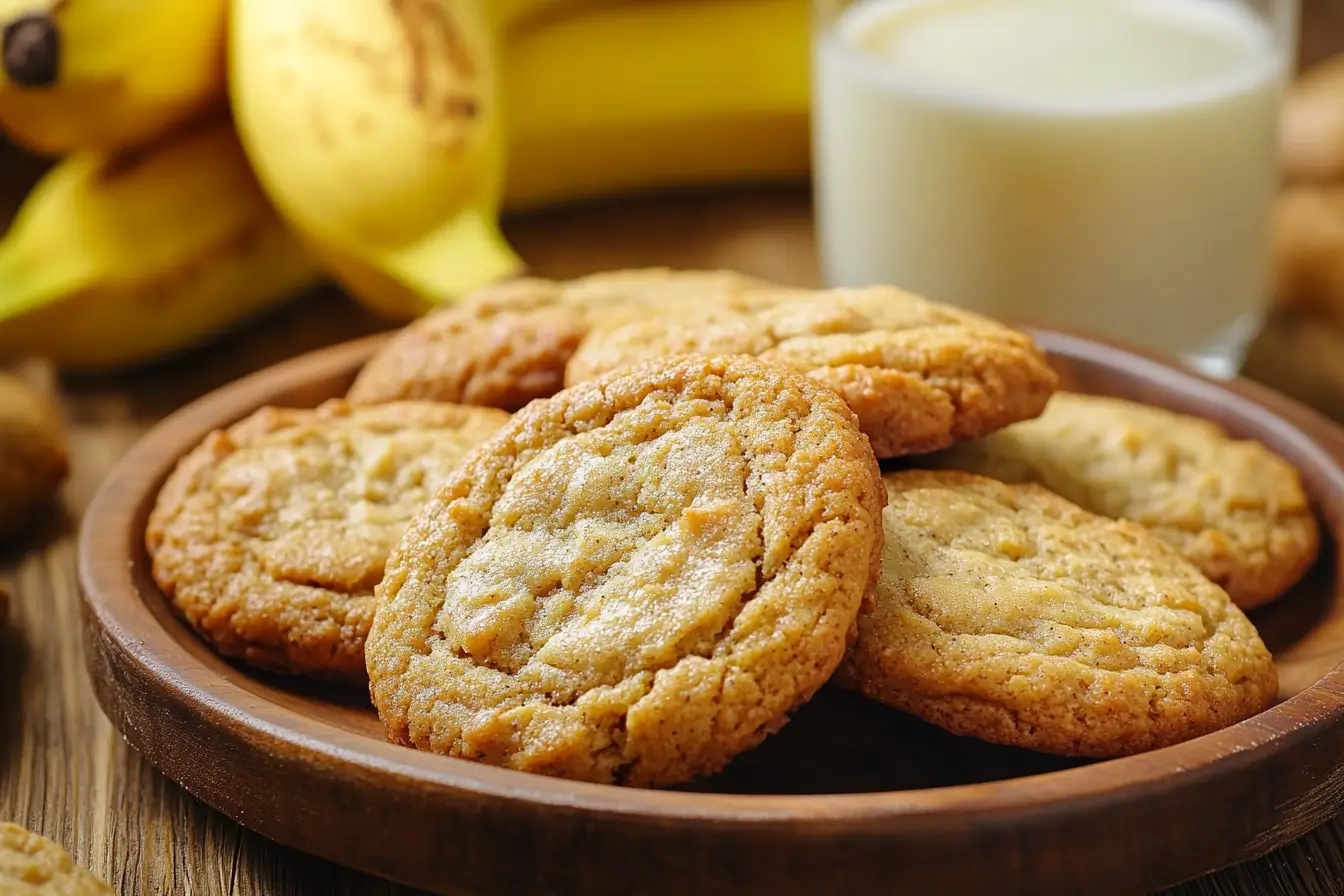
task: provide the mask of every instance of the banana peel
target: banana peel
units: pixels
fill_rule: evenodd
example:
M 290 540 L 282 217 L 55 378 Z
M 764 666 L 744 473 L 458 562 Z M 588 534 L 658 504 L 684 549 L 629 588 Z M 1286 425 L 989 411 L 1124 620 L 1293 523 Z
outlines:
M 30 151 L 52 155 L 88 150 L 110 153 L 147 144 L 175 128 L 223 109 L 225 101 L 225 48 L 227 0 L 89 0 L 37 3 L 32 0 L 0 0 L 0 26 L 9 41 L 23 41 L 28 52 L 0 54 L 0 125 Z
M 508 211 L 525 211 L 567 202 L 652 191 L 747 182 L 798 181 L 810 171 L 810 24 L 808 4 L 799 0 L 679 0 L 675 2 L 633 3 L 581 13 L 522 34 L 506 48 L 504 66 L 509 138 L 505 204 Z
M 142 363 L 197 344 L 293 297 L 320 278 L 318 267 L 276 215 L 253 176 L 230 123 L 217 120 L 147 149 L 125 154 L 76 153 L 54 167 L 31 192 L 0 245 L 0 353 L 44 355 L 66 368 L 100 370 Z
M 448 303 L 482 285 L 520 273 L 524 265 L 500 232 L 495 214 L 489 209 L 469 209 L 455 215 L 452 220 L 412 247 L 380 252 L 375 246 L 361 250 L 340 249 L 307 233 L 299 237 L 326 270 L 370 311 L 390 320 L 410 320 L 438 305 Z
M 383 4 L 362 0 L 235 0 L 231 22 L 230 90 L 239 131 L 259 179 L 281 213 L 313 253 L 362 304 L 385 317 L 407 319 L 522 267 L 498 230 L 497 218 L 504 163 L 503 112 L 498 89 L 498 23 L 480 0 L 392 0 Z

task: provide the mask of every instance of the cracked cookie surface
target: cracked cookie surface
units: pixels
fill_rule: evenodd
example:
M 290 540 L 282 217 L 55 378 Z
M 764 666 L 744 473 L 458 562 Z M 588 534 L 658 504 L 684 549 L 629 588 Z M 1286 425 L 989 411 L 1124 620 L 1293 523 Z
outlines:
M 730 271 L 679 271 L 657 268 L 596 274 L 570 281 L 523 278 L 483 288 L 455 305 L 437 310 L 404 328 L 365 365 L 347 395 L 351 403 L 363 405 L 408 399 L 436 400 L 517 410 L 535 398 L 549 397 L 563 388 L 565 365 L 594 320 L 620 318 L 638 308 L 699 298 L 725 302 L 768 284 Z
M 1224 592 L 1161 540 L 1134 523 L 1095 516 L 1034 484 L 1010 485 L 959 471 L 905 471 L 886 475 L 889 503 L 884 512 L 885 548 L 874 608 L 859 615 L 859 637 L 836 681 L 960 735 L 1065 755 L 1112 757 L 1162 747 L 1230 725 L 1269 707 L 1278 689 L 1274 663 L 1254 627 Z
M 882 484 L 874 457 L 851 412 L 834 393 L 795 373 L 745 357 L 669 359 L 574 387 L 525 409 L 470 457 L 414 520 L 390 558 L 367 650 L 372 698 L 393 742 L 520 770 L 591 781 L 646 786 L 673 784 L 715 771 L 774 731 L 829 678 L 852 638 L 856 615 L 875 578 L 881 543 Z
M 1313 564 L 1319 549 L 1319 529 L 1295 469 L 1257 441 L 1235 440 L 1210 421 L 1117 399 L 1062 393 L 1054 396 L 1040 418 L 1015 425 L 983 439 L 959 445 L 930 459 L 929 464 L 976 473 L 1008 482 L 1035 482 L 1094 513 L 1140 523 L 1177 549 L 1245 609 L 1261 606 L 1286 592 Z
M 659 356 L 687 353 L 745 353 L 799 370 L 837 391 L 852 407 L 879 458 L 932 451 L 1039 414 L 1054 389 L 1058 379 L 1030 337 L 979 315 L 937 304 L 890 286 L 856 290 L 782 291 L 775 301 L 745 309 L 708 302 L 689 303 L 665 315 L 594 326 L 569 361 L 565 381 L 575 383 L 623 366 Z
M 56 843 L 12 823 L 0 823 L 0 892 L 8 896 L 112 896 L 113 890 L 84 869 L 78 866 L 66 850 Z
M 362 647 L 374 612 L 374 588 L 382 576 L 386 558 L 415 511 L 472 448 L 508 421 L 503 411 L 445 404 L 408 402 L 353 409 L 339 399 L 312 410 L 265 408 L 226 430 L 214 432 L 180 462 L 160 493 L 146 533 L 155 579 L 176 610 L 220 653 L 268 670 L 359 681 L 366 677 Z

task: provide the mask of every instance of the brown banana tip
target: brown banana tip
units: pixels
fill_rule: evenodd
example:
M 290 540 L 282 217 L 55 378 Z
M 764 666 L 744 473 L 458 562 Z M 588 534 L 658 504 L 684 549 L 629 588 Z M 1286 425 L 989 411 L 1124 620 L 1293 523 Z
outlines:
M 60 35 L 56 24 L 48 15 L 34 14 L 19 17 L 5 24 L 0 42 L 0 56 L 5 73 L 12 82 L 23 87 L 48 87 L 55 83 L 59 74 L 60 52 Z

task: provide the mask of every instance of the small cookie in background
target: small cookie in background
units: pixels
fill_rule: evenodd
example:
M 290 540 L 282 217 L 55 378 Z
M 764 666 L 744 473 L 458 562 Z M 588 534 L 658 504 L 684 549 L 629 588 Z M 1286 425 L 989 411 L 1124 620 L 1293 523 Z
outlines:
M 389 553 L 411 516 L 472 449 L 508 420 L 507 413 L 494 409 L 412 401 L 357 409 L 335 399 L 314 410 L 265 408 L 226 430 L 213 433 L 179 463 L 157 498 L 146 534 L 154 578 L 175 609 L 220 653 L 267 670 L 361 682 L 366 678 L 363 647 L 374 608 L 374 591 Z
M 7 896 L 113 896 L 113 890 L 84 869 L 76 865 L 69 853 L 56 843 L 11 823 L 0 823 L 0 894 Z
M 1302 73 L 1288 89 L 1280 125 L 1280 147 L 1285 178 L 1290 184 L 1305 183 L 1324 183 L 1344 179 L 1344 54 L 1325 61 Z
M 852 413 L 835 393 L 797 373 L 747 357 L 693 357 L 649 363 L 531 404 L 473 454 L 417 515 L 390 558 L 367 648 L 371 697 L 393 743 L 534 773 L 630 786 L 671 785 L 717 771 L 774 732 L 828 680 L 850 644 L 860 606 L 870 598 L 881 550 L 882 483 L 875 458 Z
M 1243 375 L 1293 398 L 1336 420 L 1344 420 L 1344 327 L 1312 314 L 1280 309 L 1270 316 L 1265 326 L 1248 348 L 1242 370 Z
M 1131 754 L 1180 742 L 1234 724 L 1269 707 L 1277 694 L 1274 661 L 1251 623 L 1222 590 L 1163 542 L 1136 524 L 1092 515 L 1034 484 L 1011 485 L 956 471 L 905 471 L 885 476 L 890 501 L 883 515 L 886 544 L 874 605 L 859 615 L 859 637 L 837 676 L 836 682 L 957 734 L 1056 754 L 1102 758 Z
M 1338 186 L 1330 185 L 1289 187 L 1281 192 L 1275 203 L 1272 234 L 1273 294 L 1277 303 L 1283 307 L 1303 309 L 1330 317 L 1338 323 L 1344 323 L 1344 183 Z
M 1010 483 L 1035 482 L 1092 513 L 1139 523 L 1180 552 L 1245 610 L 1266 604 L 1290 589 L 1313 564 L 1319 549 L 1319 528 L 1296 470 L 1259 442 L 1233 439 L 1211 421 L 1118 399 L 1059 392 L 1040 417 L 919 460 L 918 464 L 979 474 Z
M 596 274 L 570 281 L 523 278 L 485 287 L 453 305 L 435 311 L 407 326 L 367 362 L 346 396 L 352 404 L 365 405 L 408 399 L 452 402 L 516 410 L 536 398 L 548 397 L 563 389 L 565 364 L 594 320 L 631 315 L 653 305 L 703 298 L 726 301 L 769 284 L 731 271 L 679 271 L 657 268 Z
M 646 359 L 679 354 L 750 354 L 804 373 L 838 392 L 850 404 L 880 459 L 929 452 L 1039 414 L 1057 385 L 1057 376 L 1030 336 L 977 314 L 935 303 L 894 287 L 787 292 L 754 308 L 734 308 L 710 301 L 688 304 L 662 315 L 596 325 L 571 358 L 565 376 L 570 385 Z
M 69 470 L 69 452 L 67 436 L 58 408 L 53 401 L 20 378 L 7 373 L 0 373 L 0 539 L 13 535 L 40 505 L 52 499 Z

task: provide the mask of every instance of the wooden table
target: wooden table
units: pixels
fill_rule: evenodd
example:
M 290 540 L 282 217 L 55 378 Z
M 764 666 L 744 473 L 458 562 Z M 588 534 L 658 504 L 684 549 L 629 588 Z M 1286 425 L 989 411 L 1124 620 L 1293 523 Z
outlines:
M 15 597 L 11 623 L 0 639 L 0 820 L 15 820 L 66 845 L 81 862 L 126 894 L 389 896 L 411 892 L 278 846 L 230 822 L 160 775 L 122 741 L 98 709 L 85 675 L 80 647 L 75 569 L 75 526 L 97 487 L 123 452 L 158 419 L 211 388 L 296 353 L 385 328 L 331 287 L 214 345 L 163 365 L 111 378 L 68 378 L 58 384 L 73 437 L 73 473 L 64 490 L 62 508 L 41 519 L 29 537 L 0 554 L 0 583 Z M 514 225 L 511 236 L 538 273 L 562 278 L 597 269 L 657 264 L 730 267 L 790 282 L 807 283 L 816 278 L 807 197 L 791 192 L 758 191 L 717 198 L 686 198 L 645 203 L 632 209 L 587 209 L 536 218 Z M 1269 856 L 1180 887 L 1172 893 L 1251 896 L 1344 894 L 1344 826 L 1342 819 Z

